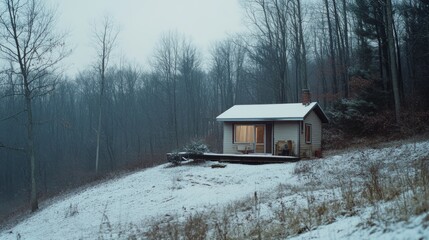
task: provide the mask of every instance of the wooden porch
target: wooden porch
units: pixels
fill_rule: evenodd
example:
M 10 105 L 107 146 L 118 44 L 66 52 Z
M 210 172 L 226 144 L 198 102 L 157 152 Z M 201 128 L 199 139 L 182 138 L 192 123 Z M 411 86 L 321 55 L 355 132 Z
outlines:
M 283 156 L 267 154 L 224 154 L 210 153 L 198 154 L 182 152 L 182 153 L 175 154 L 174 158 L 175 157 L 180 157 L 180 159 L 186 159 L 203 160 L 224 162 L 239 163 L 253 163 L 257 164 L 272 163 L 278 163 L 295 162 L 300 160 L 300 158 L 293 156 Z M 170 153 L 167 153 L 167 159 L 170 159 L 174 156 Z

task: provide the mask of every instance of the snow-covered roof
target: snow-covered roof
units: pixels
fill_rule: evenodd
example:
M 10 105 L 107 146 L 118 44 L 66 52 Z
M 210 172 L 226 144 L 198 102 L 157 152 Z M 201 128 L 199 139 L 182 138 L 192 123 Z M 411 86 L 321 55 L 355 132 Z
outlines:
M 323 111 L 317 102 L 312 102 L 311 104 L 305 105 L 301 103 L 272 104 L 265 104 L 243 105 L 235 105 L 226 111 L 221 114 L 217 117 L 217 121 L 301 121 L 311 112 L 309 111 L 315 110 L 316 113 L 323 122 L 328 122 L 328 119 Z

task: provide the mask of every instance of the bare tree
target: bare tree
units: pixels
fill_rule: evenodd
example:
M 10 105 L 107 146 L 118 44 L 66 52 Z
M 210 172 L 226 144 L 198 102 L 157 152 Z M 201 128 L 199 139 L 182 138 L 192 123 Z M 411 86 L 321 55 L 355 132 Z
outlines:
M 246 50 L 240 39 L 229 38 L 215 44 L 211 52 L 211 62 L 212 67 L 210 71 L 214 78 L 217 86 L 217 91 L 219 91 L 219 99 L 220 101 L 218 109 L 219 112 L 224 111 L 233 105 L 243 103 L 245 98 L 247 88 L 244 77 L 244 66 L 246 55 Z
M 288 17 L 290 10 L 289 1 L 267 0 L 254 0 L 250 1 L 242 1 L 251 25 L 252 37 L 254 39 L 256 47 L 252 47 L 251 56 L 254 59 L 262 66 L 270 71 L 275 71 L 275 82 L 272 87 L 277 99 L 275 101 L 281 103 L 291 101 L 290 90 L 290 82 L 288 78 L 288 65 L 289 38 L 288 33 L 289 17 Z
M 233 42 L 226 40 L 227 41 L 217 43 L 212 50 L 212 73 L 216 81 L 217 87 L 217 91 L 219 91 L 220 105 L 218 111 L 222 112 L 229 108 L 235 104 L 235 91 L 234 93 L 235 84 L 232 77 L 233 65 Z
M 300 94 L 302 89 L 308 89 L 307 68 L 307 58 L 306 47 L 304 39 L 303 26 L 303 18 L 302 13 L 301 0 L 296 0 L 298 1 L 291 2 L 291 9 L 290 13 L 291 17 L 291 35 L 293 36 L 295 47 L 291 50 L 294 52 L 295 64 L 296 64 L 295 69 L 296 83 L 295 86 L 295 101 L 299 101 Z
M 330 54 L 332 73 L 332 85 L 333 93 L 334 95 L 338 93 L 337 73 L 336 66 L 336 56 L 334 48 L 333 30 L 332 23 L 330 17 L 330 13 L 329 4 L 328 0 L 324 0 L 325 4 L 326 12 L 327 16 L 327 20 L 329 37 L 329 44 Z
M 401 121 L 400 118 L 400 107 L 401 109 L 400 99 L 399 82 L 398 77 L 397 56 L 395 50 L 394 28 L 392 8 L 392 4 L 391 0 L 385 0 L 386 16 L 386 21 L 387 29 L 386 27 L 387 35 L 388 47 L 389 51 L 388 53 L 390 66 L 390 70 L 392 81 L 393 90 L 395 107 L 395 115 L 397 124 L 399 125 Z
M 200 130 L 200 126 L 199 115 L 201 114 L 202 106 L 196 99 L 200 99 L 201 90 L 201 83 L 198 72 L 200 71 L 200 67 L 201 61 L 200 56 L 198 50 L 190 40 L 184 39 L 182 43 L 181 56 L 179 66 L 180 80 L 184 86 L 184 92 L 186 117 L 185 124 L 184 124 L 187 128 L 186 133 L 187 136 L 198 137 Z
M 348 22 L 347 5 L 346 0 L 342 0 L 343 14 L 343 21 L 344 29 L 343 27 L 344 37 L 344 60 L 343 65 L 344 65 L 343 69 L 345 77 L 345 82 L 344 86 L 345 96 L 347 99 L 349 96 L 349 74 L 348 69 L 349 71 L 350 58 L 349 39 Z
M 0 9 L 2 9 L 0 13 L 0 52 L 4 58 L 14 66 L 9 69 L 13 75 L 18 75 L 21 86 L 16 94 L 23 96 L 25 100 L 26 121 L 27 135 L 27 143 L 26 152 L 28 156 L 30 167 L 31 190 L 30 199 L 31 210 L 34 211 L 38 209 L 38 202 L 35 171 L 36 165 L 34 138 L 34 124 L 32 106 L 32 102 L 35 97 L 43 95 L 53 91 L 58 80 L 58 76 L 53 74 L 58 67 L 59 62 L 68 55 L 64 42 L 65 36 L 56 34 L 54 30 L 55 18 L 55 12 L 44 5 L 43 2 L 34 0 L 2 0 Z
M 117 27 L 113 23 L 112 19 L 106 16 L 101 24 L 101 26 L 96 28 L 94 32 L 94 38 L 93 42 L 95 46 L 95 50 L 97 55 L 97 61 L 95 67 L 99 75 L 99 85 L 100 83 L 98 110 L 98 122 L 96 134 L 97 134 L 96 147 L 95 172 L 98 173 L 99 167 L 100 138 L 101 133 L 102 117 L 103 99 L 105 91 L 106 77 L 106 71 L 108 67 L 112 51 L 116 41 L 119 31 Z
M 157 70 L 161 77 L 161 84 L 164 88 L 167 93 L 169 112 L 170 115 L 168 124 L 174 136 L 173 136 L 175 147 L 178 148 L 179 146 L 179 141 L 177 121 L 177 80 L 179 72 L 180 54 L 180 42 L 179 35 L 175 32 L 170 32 L 163 35 L 161 38 L 154 57 L 154 66 Z

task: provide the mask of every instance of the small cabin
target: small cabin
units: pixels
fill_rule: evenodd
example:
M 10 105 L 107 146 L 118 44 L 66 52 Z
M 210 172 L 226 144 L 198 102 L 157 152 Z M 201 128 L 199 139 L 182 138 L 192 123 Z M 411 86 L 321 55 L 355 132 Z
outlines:
M 235 105 L 218 116 L 217 121 L 223 122 L 223 154 L 262 154 L 273 155 L 294 156 L 300 158 L 317 157 L 321 156 L 322 150 L 322 123 L 327 123 L 328 119 L 325 113 L 317 102 L 310 102 L 308 97 L 303 97 L 303 103 L 271 104 Z

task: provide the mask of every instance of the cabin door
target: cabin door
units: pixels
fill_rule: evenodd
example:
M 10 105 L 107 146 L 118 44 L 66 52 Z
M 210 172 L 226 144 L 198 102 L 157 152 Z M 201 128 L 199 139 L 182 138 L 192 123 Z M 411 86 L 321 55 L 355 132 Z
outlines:
M 255 125 L 255 153 L 265 153 L 265 125 Z

